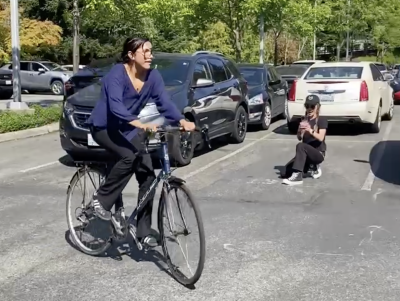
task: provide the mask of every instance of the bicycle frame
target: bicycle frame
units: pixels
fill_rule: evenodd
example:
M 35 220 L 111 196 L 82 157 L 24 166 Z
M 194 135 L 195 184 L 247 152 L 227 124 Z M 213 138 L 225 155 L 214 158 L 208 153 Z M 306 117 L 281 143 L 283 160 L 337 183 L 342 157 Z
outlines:
M 170 161 L 168 151 L 168 140 L 165 135 L 161 135 L 160 140 L 160 144 L 161 146 L 159 150 L 161 154 L 161 158 L 160 159 L 162 167 L 161 171 L 159 173 L 156 178 L 152 183 L 150 187 L 144 195 L 139 201 L 137 206 L 129 217 L 127 223 L 129 230 L 135 241 L 139 250 L 142 250 L 142 244 L 137 240 L 136 233 L 134 227 L 134 221 L 139 211 L 146 205 L 149 200 L 147 198 L 150 193 L 155 189 L 161 181 L 165 181 L 171 176 L 171 172 Z M 117 226 L 113 220 L 114 227 Z

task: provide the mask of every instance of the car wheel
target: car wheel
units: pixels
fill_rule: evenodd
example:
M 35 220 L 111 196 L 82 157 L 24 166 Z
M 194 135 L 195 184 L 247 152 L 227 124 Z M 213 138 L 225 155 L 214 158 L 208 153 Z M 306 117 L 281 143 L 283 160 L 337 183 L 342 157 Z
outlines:
M 287 125 L 290 133 L 293 134 L 297 134 L 298 129 L 299 127 L 299 123 L 297 122 L 287 122 Z
M 64 89 L 63 82 L 59 80 L 54 80 L 51 84 L 51 90 L 54 95 L 63 95 L 64 93 Z
M 185 166 L 191 163 L 192 158 L 193 160 L 195 145 L 196 147 L 195 140 L 195 136 L 193 132 L 184 132 L 172 135 L 171 140 L 173 141 L 170 145 L 171 151 L 170 151 L 172 159 L 178 166 Z
M 393 119 L 394 115 L 394 100 L 393 100 L 390 105 L 389 111 L 385 114 L 383 118 L 384 120 L 388 120 L 389 121 Z
M 380 132 L 381 124 L 381 119 L 382 121 L 381 114 L 381 107 L 382 109 L 381 105 L 378 109 L 377 115 L 375 121 L 371 126 L 371 128 L 370 132 L 373 133 L 378 133 Z
M 243 106 L 239 106 L 236 112 L 233 131 L 231 135 L 231 139 L 230 139 L 232 143 L 242 143 L 244 140 L 246 136 L 247 131 L 248 115 Z
M 288 98 L 286 94 L 284 106 L 284 111 L 281 115 L 282 119 L 287 119 L 288 117 Z
M 4 93 L 0 93 L 0 99 L 7 100 L 5 99 L 10 99 L 12 97 L 13 93 L 14 92 L 2 92 Z
M 264 130 L 268 130 L 270 126 L 272 118 L 271 106 L 270 105 L 268 101 L 267 103 L 265 103 L 263 112 L 261 118 L 261 128 Z

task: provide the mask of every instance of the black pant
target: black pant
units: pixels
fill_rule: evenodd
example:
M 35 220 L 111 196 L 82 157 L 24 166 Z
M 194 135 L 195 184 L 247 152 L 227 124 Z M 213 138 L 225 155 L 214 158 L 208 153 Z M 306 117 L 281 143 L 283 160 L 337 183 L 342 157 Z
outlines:
M 130 142 L 125 139 L 119 131 L 115 131 L 111 132 L 106 130 L 93 128 L 91 132 L 94 139 L 97 143 L 111 153 L 114 157 L 115 162 L 108 174 L 105 181 L 98 190 L 97 195 L 99 201 L 105 210 L 110 210 L 117 201 L 122 201 L 122 192 L 128 183 L 134 173 L 139 184 L 138 202 L 144 196 L 155 179 L 155 175 L 150 154 L 135 155 L 138 151 L 143 149 L 144 134 L 139 134 Z M 140 239 L 150 234 L 153 202 L 155 191 L 153 191 L 147 195 L 147 204 L 138 212 L 137 221 L 137 235 Z
M 311 145 L 301 142 L 297 144 L 296 149 L 296 155 L 294 159 L 293 168 L 293 170 L 299 171 L 303 171 L 307 161 L 308 164 L 319 164 L 323 162 L 324 161 L 324 157 L 322 153 Z

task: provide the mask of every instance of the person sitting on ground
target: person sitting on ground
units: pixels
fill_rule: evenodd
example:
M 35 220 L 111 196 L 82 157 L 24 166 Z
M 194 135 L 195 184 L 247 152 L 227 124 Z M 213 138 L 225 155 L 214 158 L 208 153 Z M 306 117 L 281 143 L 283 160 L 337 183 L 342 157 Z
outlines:
M 322 171 L 319 165 L 324 161 L 326 149 L 325 137 L 328 126 L 327 118 L 319 115 L 321 106 L 319 97 L 316 95 L 308 95 L 304 104 L 306 111 L 302 121 L 299 126 L 297 137 L 301 142 L 296 145 L 296 155 L 287 166 L 286 170 L 291 169 L 292 173 L 289 177 L 283 180 L 283 184 L 290 185 L 297 185 L 303 183 L 303 172 L 310 171 L 312 177 L 316 179 L 322 175 Z

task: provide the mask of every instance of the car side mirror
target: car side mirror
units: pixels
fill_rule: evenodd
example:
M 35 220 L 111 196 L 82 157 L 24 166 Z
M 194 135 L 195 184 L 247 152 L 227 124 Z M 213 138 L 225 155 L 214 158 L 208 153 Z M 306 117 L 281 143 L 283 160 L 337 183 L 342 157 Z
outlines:
M 386 81 L 390 81 L 394 79 L 394 77 L 390 74 L 385 74 L 384 77 L 385 82 Z
M 211 79 L 199 78 L 195 84 L 194 83 L 193 88 L 207 87 L 212 86 L 216 83 L 212 80 Z
M 47 71 L 43 68 L 39 68 L 38 71 L 40 73 L 44 73 Z

